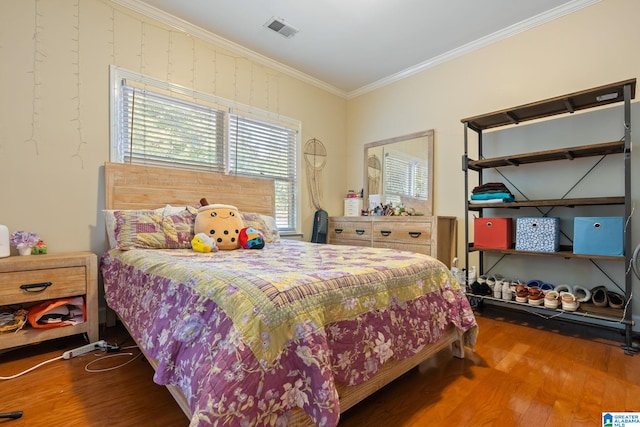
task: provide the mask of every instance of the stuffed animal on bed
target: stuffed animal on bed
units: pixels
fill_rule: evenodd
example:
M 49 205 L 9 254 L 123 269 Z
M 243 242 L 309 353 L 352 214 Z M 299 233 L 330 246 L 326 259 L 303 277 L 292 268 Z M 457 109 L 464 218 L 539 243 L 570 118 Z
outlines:
M 238 210 L 235 206 L 220 204 L 210 204 L 203 198 L 195 220 L 194 230 L 195 234 L 203 233 L 207 236 L 213 239 L 217 247 L 221 250 L 232 250 L 240 248 L 239 235 L 244 226 Z
M 217 246 L 213 238 L 210 237 L 204 233 L 199 233 L 194 236 L 191 242 L 192 248 L 194 251 L 204 253 L 217 252 L 219 248 Z
M 253 227 L 245 227 L 240 231 L 239 240 L 241 247 L 245 249 L 261 249 L 265 246 L 265 242 L 264 238 L 260 232 Z

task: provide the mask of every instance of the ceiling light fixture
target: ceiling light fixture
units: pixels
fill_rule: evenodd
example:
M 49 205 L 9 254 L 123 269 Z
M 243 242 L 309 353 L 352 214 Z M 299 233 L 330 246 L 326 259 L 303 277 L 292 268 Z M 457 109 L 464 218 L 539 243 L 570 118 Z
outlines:
M 264 25 L 265 27 L 287 38 L 290 38 L 300 31 L 291 25 L 286 23 L 284 19 L 277 17 L 271 17 Z

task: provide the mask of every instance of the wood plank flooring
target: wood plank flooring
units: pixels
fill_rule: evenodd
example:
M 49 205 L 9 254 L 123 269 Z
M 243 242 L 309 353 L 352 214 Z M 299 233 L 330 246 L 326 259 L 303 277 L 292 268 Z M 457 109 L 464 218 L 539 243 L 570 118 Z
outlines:
M 453 358 L 449 350 L 444 350 L 343 415 L 340 427 L 372 425 L 394 426 L 600 426 L 602 411 L 640 411 L 640 355 L 628 356 L 620 349 L 622 339 L 618 332 L 545 320 L 537 317 L 487 308 L 477 315 L 480 331 L 476 352 L 467 351 L 465 360 Z M 88 354 L 69 360 L 54 361 L 18 378 L 0 382 L 0 412 L 23 410 L 24 416 L 16 420 L 0 420 L 0 426 L 23 427 L 63 425 L 86 426 L 188 426 L 188 421 L 166 389 L 152 383 L 152 369 L 142 357 L 119 369 L 98 373 L 85 372 L 85 366 L 98 357 Z M 80 335 L 0 353 L 0 376 L 10 376 L 85 343 Z M 124 347 L 133 343 L 122 328 L 110 328 L 102 331 L 101 338 Z M 89 367 L 97 369 L 118 365 L 130 359 L 123 355 L 97 362 Z

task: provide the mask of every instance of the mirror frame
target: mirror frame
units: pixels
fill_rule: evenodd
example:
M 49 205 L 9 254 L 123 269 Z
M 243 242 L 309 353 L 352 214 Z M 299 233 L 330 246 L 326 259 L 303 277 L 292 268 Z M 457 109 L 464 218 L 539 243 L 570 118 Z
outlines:
M 368 168 L 367 164 L 368 158 L 368 149 L 415 139 L 425 138 L 427 153 L 428 181 L 428 192 L 429 196 L 426 201 L 420 200 L 416 200 L 415 205 L 409 206 L 426 216 L 432 216 L 434 203 L 433 190 L 434 189 L 433 180 L 434 175 L 433 170 L 433 166 L 434 130 L 427 130 L 413 133 L 397 137 L 381 140 L 365 144 L 364 147 L 363 192 L 363 208 L 367 210 L 369 205 L 368 196 Z

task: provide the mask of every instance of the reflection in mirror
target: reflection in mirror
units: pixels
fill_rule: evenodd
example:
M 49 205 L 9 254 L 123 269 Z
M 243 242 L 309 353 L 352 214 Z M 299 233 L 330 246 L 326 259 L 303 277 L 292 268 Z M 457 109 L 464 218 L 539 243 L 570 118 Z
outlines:
M 433 130 L 429 130 L 366 144 L 364 148 L 365 167 L 364 172 L 364 191 L 365 205 L 371 210 L 380 203 L 387 204 L 391 203 L 395 206 L 404 206 L 407 211 L 423 215 L 433 215 Z
M 377 154 L 369 154 L 367 161 L 367 188 L 368 194 L 380 194 L 381 190 L 382 164 L 380 158 Z

